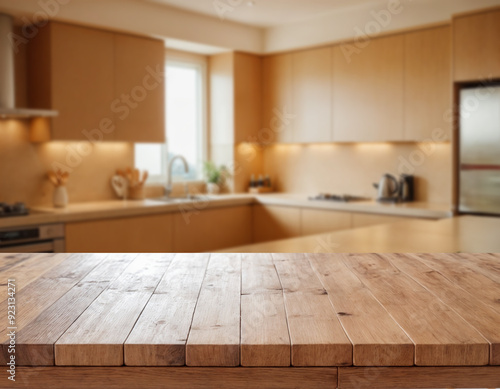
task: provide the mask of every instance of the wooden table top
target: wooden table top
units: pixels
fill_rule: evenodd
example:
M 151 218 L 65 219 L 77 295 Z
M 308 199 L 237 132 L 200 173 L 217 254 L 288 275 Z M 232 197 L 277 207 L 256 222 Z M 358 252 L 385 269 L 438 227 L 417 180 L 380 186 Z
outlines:
M 1 285 L 6 285 L 8 279 L 16 279 L 17 325 L 17 365 L 60 366 L 227 366 L 266 367 L 305 366 L 471 366 L 500 365 L 500 254 L 218 254 L 0 254 Z M 0 335 L 3 345 L 2 364 L 8 356 L 8 330 L 2 325 Z M 5 300 L 0 306 L 2 319 L 7 317 Z

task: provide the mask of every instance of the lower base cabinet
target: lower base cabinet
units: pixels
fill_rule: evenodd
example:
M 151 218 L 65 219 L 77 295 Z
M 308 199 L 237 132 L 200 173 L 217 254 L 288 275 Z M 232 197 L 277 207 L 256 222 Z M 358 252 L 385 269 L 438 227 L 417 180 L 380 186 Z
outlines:
M 301 214 L 301 234 L 303 236 L 329 232 L 351 228 L 351 222 L 352 214 L 348 212 L 331 211 L 325 210 L 302 209 Z
M 142 253 L 169 252 L 173 251 L 173 213 L 156 215 L 87 221 L 66 224 L 66 251 L 70 253 Z
M 261 205 L 254 205 L 253 214 L 253 235 L 255 243 L 296 237 L 301 235 L 301 209 L 293 207 Z
M 204 252 L 251 244 L 252 240 L 252 206 L 243 206 L 202 210 L 188 207 L 184 210 L 178 213 L 173 214 L 174 222 L 174 237 L 173 246 L 174 252 Z
M 352 213 L 352 228 L 364 227 L 369 226 L 382 224 L 393 223 L 400 221 L 410 220 L 413 218 L 394 216 L 380 215 L 374 214 L 356 213 Z

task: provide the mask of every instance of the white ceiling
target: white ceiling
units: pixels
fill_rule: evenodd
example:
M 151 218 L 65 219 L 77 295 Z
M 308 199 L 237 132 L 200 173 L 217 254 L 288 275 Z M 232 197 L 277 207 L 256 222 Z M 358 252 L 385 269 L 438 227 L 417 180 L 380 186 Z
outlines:
M 141 0 L 143 1 L 161 4 L 226 20 L 237 22 L 257 27 L 267 28 L 311 19 L 327 13 L 336 11 L 342 9 L 355 7 L 373 3 L 380 3 L 380 0 L 252 0 Z

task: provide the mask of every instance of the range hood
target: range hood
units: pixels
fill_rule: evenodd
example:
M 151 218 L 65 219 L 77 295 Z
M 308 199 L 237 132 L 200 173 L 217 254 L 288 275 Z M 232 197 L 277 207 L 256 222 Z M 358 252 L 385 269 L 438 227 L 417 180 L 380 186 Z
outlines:
M 15 118 L 53 117 L 58 115 L 58 111 L 42 109 L 20 108 L 15 108 L 15 79 L 14 52 L 10 38 L 10 36 L 13 31 L 13 20 L 12 16 L 0 13 L 0 119 Z

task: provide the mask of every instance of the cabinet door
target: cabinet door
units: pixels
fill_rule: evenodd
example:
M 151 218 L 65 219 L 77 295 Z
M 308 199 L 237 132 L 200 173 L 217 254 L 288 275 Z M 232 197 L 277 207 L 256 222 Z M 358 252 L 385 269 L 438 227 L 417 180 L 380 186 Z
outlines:
M 288 238 L 300 236 L 300 208 L 276 206 L 254 205 L 254 213 L 253 234 L 255 242 L 261 242 Z
M 454 59 L 454 81 L 482 81 L 500 77 L 500 10 L 496 10 L 480 13 L 467 15 L 456 17 L 453 21 Z
M 351 214 L 348 212 L 341 212 L 324 210 L 302 209 L 301 212 L 301 235 L 310 235 L 351 228 Z
M 371 39 L 365 47 L 360 48 L 349 56 L 345 55 L 347 46 L 341 45 L 334 47 L 333 94 L 333 140 L 337 142 L 375 142 L 403 140 L 403 106 L 404 50 L 404 37 L 399 35 L 375 39 Z
M 165 142 L 165 94 L 164 85 L 165 53 L 163 41 L 120 34 L 116 34 L 114 55 L 115 61 L 115 99 L 112 106 L 115 117 L 116 130 L 115 139 L 120 141 L 139 142 Z
M 363 227 L 382 224 L 393 223 L 400 221 L 411 220 L 411 218 L 395 216 L 391 216 L 375 214 L 357 213 L 352 213 L 352 227 L 354 228 Z
M 446 138 L 441 140 L 449 140 L 451 136 L 451 120 L 446 120 L 451 117 L 450 112 L 452 108 L 451 54 L 451 28 L 447 26 L 423 30 L 405 34 L 405 118 L 404 139 L 408 141 L 421 141 L 425 139 L 433 139 L 433 130 L 438 129 L 444 130 Z
M 262 70 L 262 61 L 260 57 L 254 55 L 239 53 L 234 53 L 234 119 L 235 143 L 260 141 L 259 136 L 259 131 L 261 127 L 261 90 L 262 82 L 261 78 Z
M 332 103 L 331 82 L 332 78 L 331 74 L 332 70 L 332 50 L 329 46 L 328 48 L 317 49 L 298 52 L 293 54 L 293 109 L 292 114 L 295 115 L 293 122 L 293 142 L 298 143 L 308 143 L 331 142 L 332 138 L 331 115 Z
M 203 252 L 216 250 L 251 244 L 252 242 L 252 211 L 251 206 L 243 206 L 202 210 L 197 209 L 191 206 L 187 206 L 187 208 L 174 215 L 174 252 Z
M 50 49 L 42 55 L 51 55 L 50 69 L 48 69 L 50 82 L 50 102 L 43 107 L 57 109 L 60 115 L 52 120 L 52 140 L 85 140 L 84 130 L 91 131 L 99 127 L 103 119 L 113 119 L 111 108 L 111 103 L 115 97 L 113 85 L 114 69 L 113 46 L 114 34 L 100 30 L 59 23 L 50 23 Z M 113 134 L 105 134 L 104 140 L 113 140 Z
M 293 119 L 292 94 L 292 54 L 280 54 L 265 57 L 263 60 L 263 93 L 262 97 L 263 109 L 263 117 L 262 128 L 270 129 L 272 136 L 270 141 L 280 143 L 290 143 L 293 141 L 292 130 Z
M 75 253 L 91 253 L 95 252 L 108 253 L 166 252 L 171 252 L 173 249 L 172 239 L 173 229 L 173 214 L 164 214 L 162 215 L 156 215 L 87 221 L 66 224 L 66 252 Z

